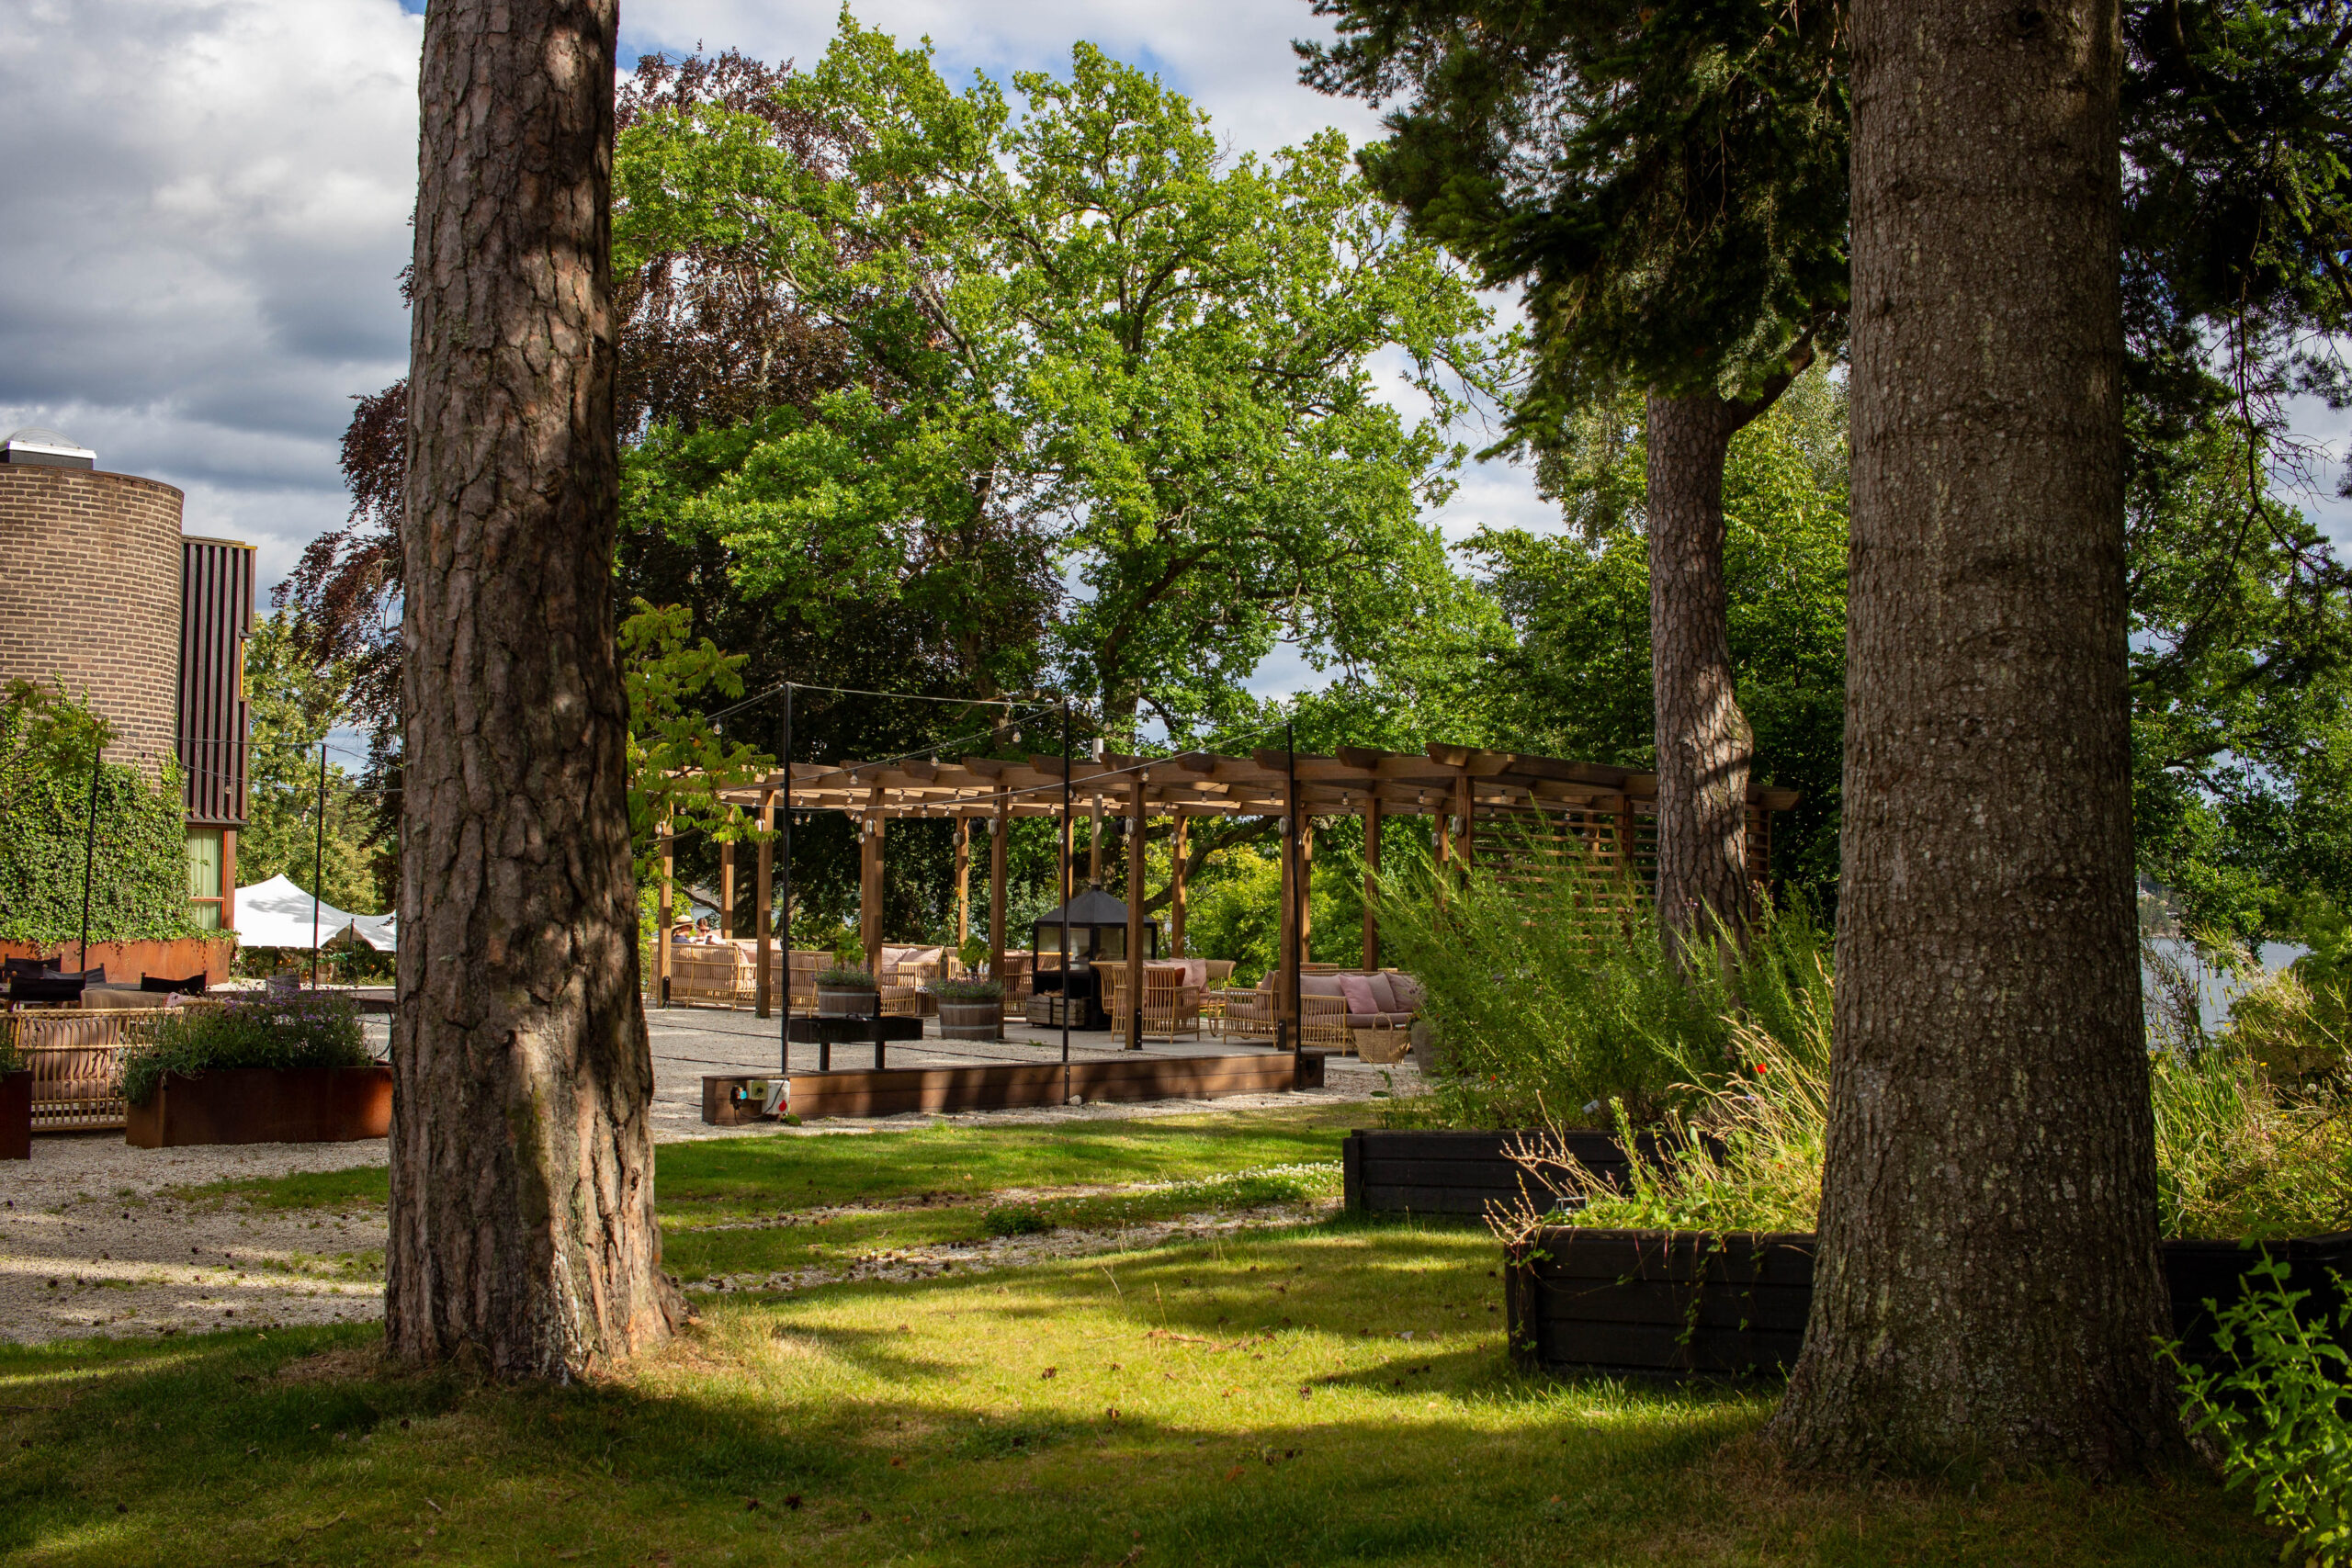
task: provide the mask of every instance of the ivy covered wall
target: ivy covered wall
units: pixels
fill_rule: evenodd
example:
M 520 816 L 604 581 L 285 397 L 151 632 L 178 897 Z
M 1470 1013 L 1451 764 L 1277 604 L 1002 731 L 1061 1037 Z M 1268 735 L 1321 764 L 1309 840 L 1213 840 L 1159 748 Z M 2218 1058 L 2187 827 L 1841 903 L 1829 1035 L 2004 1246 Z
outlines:
M 0 940 L 51 943 L 76 941 L 81 931 L 91 794 L 89 761 L 92 745 L 108 738 L 104 721 L 85 704 L 28 682 L 13 682 L 0 696 Z M 95 865 L 89 878 L 91 941 L 155 941 L 199 934 L 189 906 L 187 837 L 178 772 L 169 765 L 155 784 L 132 766 L 105 763 L 98 773 Z

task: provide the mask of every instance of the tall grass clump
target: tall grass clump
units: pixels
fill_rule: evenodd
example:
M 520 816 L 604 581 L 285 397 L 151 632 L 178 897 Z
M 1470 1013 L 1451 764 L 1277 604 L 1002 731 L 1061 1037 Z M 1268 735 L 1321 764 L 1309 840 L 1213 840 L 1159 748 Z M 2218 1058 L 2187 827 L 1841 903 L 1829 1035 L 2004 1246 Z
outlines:
M 1803 904 L 1763 910 L 1744 945 L 1724 940 L 1686 970 L 1676 964 L 1647 899 L 1623 886 L 1604 863 L 1547 856 L 1504 840 L 1500 859 L 1449 884 L 1441 908 L 1438 874 L 1425 857 L 1383 878 L 1375 908 L 1391 961 L 1420 981 L 1438 1061 L 1431 1081 L 1442 1121 L 1455 1126 L 1658 1126 L 1718 1084 L 1736 1081 L 1742 1059 L 1758 1055 L 1739 1038 L 1744 1029 L 1786 1043 L 1804 1036 L 1814 1015 L 1827 1016 L 1828 937 Z
M 1538 1136 L 1518 1156 L 1536 1190 L 1550 1193 L 1549 1213 L 1512 1215 L 1513 1230 L 1542 1220 L 1589 1226 L 1731 1231 L 1810 1231 L 1815 1227 L 1827 1122 L 1832 988 L 1826 959 L 1816 954 L 1818 985 L 1789 992 L 1769 1028 L 1758 1011 L 1724 1021 L 1739 1059 L 1734 1073 L 1709 1077 L 1696 1073 L 1663 1122 L 1663 1151 L 1654 1161 L 1634 1163 L 1622 1191 L 1601 1183 L 1556 1145 Z M 2352 1229 L 2352 1099 L 2275 1073 L 2236 1022 L 2209 1038 L 2192 1004 L 2194 987 L 2172 987 L 2160 979 L 2149 988 L 2146 1021 L 2161 1235 L 2167 1237 L 2271 1239 Z M 1614 1121 L 1626 1134 L 1634 1131 L 1630 1116 Z
M 256 998 L 167 1011 L 156 1024 L 148 1042 L 125 1056 L 124 1093 L 130 1104 L 147 1104 L 168 1073 L 195 1076 L 209 1068 L 264 1067 L 283 1068 L 361 1066 L 375 1060 L 365 1039 L 356 1007 L 348 998 L 313 991 L 277 1000 Z

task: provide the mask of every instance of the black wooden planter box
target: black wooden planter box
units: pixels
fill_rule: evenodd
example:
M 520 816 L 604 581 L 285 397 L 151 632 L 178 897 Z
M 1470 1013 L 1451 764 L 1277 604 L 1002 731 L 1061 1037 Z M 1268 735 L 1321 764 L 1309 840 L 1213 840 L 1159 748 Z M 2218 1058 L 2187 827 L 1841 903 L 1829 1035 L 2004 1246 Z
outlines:
M 1702 1233 L 1546 1227 L 1506 1250 L 1505 1290 L 1509 1345 L 1522 1368 L 1571 1373 L 1701 1376 L 1784 1375 L 1797 1359 L 1810 1307 L 1815 1243 L 1811 1233 Z M 2243 1295 L 2260 1251 L 2227 1240 L 2165 1242 L 2161 1255 L 2172 1302 L 2173 1335 L 2191 1360 L 2202 1360 L 2212 1349 L 2212 1320 L 2203 1302 L 2227 1306 Z M 2352 1273 L 2352 1233 L 2257 1245 L 2288 1262 L 2290 1289 L 2312 1292 L 2305 1313 L 2332 1312 L 2336 1292 L 2328 1270 Z
M 1600 1132 L 1358 1130 L 1351 1132 L 1342 1144 L 1344 1205 L 1351 1213 L 1487 1215 L 1491 1208 L 1516 1209 L 1522 1196 L 1523 1172 L 1507 1152 L 1555 1139 L 1598 1177 L 1616 1184 L 1629 1165 L 1626 1152 L 1615 1135 Z M 1548 1192 L 1530 1193 L 1541 1210 L 1555 1202 Z M 1657 1141 L 1644 1136 L 1636 1146 L 1655 1152 Z

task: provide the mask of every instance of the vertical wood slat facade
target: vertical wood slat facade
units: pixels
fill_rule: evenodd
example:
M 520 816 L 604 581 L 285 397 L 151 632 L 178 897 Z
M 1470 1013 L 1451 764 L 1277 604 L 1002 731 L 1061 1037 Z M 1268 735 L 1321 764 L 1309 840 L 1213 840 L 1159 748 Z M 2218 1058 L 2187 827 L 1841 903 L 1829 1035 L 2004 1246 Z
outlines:
M 190 825 L 233 828 L 243 825 L 248 810 L 248 708 L 242 683 L 243 642 L 251 631 L 254 565 L 253 547 L 228 541 L 190 537 L 183 540 L 181 642 L 176 750 L 186 775 L 185 802 Z

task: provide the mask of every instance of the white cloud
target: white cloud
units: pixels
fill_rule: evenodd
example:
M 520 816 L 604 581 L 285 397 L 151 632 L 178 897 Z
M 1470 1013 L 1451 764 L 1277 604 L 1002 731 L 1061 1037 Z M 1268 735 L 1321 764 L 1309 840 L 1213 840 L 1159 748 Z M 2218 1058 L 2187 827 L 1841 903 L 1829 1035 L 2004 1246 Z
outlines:
M 9 176 L 0 183 L 0 431 L 31 423 L 62 428 L 98 451 L 101 466 L 164 479 L 187 491 L 188 531 L 256 543 L 264 591 L 285 576 L 304 544 L 345 517 L 335 450 L 355 395 L 380 388 L 404 371 L 407 325 L 396 282 L 410 250 L 421 17 L 402 0 L 0 0 L 0 145 L 8 148 Z M 1359 140 L 1377 130 L 1363 104 L 1324 97 L 1299 85 L 1289 40 L 1326 31 L 1304 3 L 1222 0 L 1105 4 L 948 5 L 942 0 L 888 0 L 859 7 L 861 20 L 910 42 L 927 32 L 950 83 L 1026 69 L 1066 71 L 1071 42 L 1084 37 L 1192 96 L 1237 148 L 1269 151 L 1335 123 Z M 624 53 L 736 47 L 761 58 L 814 62 L 835 33 L 836 6 L 758 0 L 631 0 L 623 7 Z M 1552 515 L 1519 470 L 1491 463 L 1474 469 L 1439 521 L 1455 539 L 1483 522 L 1548 526 Z M 1266 671 L 1285 685 L 1302 672 Z
M 309 538 L 339 522 L 345 507 L 334 459 L 351 394 L 372 390 L 402 373 L 407 334 L 396 278 L 406 258 L 415 164 L 415 72 L 421 21 L 386 0 L 0 0 L 0 144 L 9 148 L 9 178 L 0 186 L 0 426 L 54 424 L 98 450 L 101 466 L 164 479 L 187 490 L 190 532 L 243 537 L 261 547 L 263 582 L 277 581 Z

